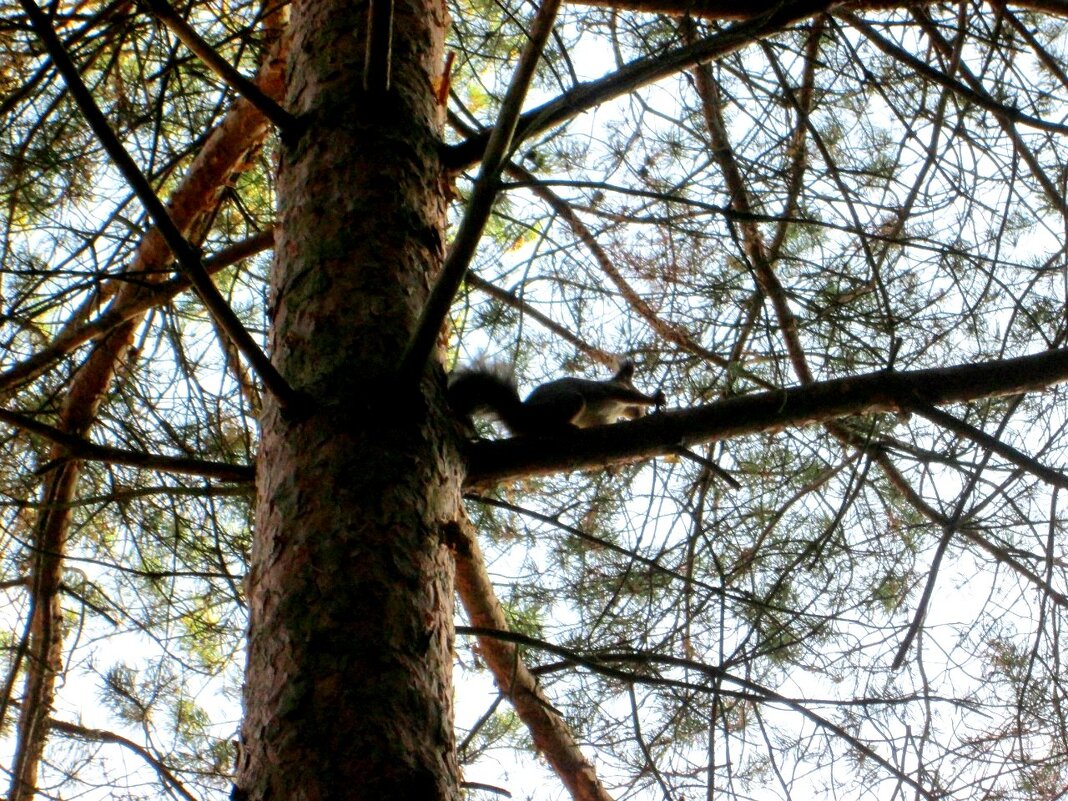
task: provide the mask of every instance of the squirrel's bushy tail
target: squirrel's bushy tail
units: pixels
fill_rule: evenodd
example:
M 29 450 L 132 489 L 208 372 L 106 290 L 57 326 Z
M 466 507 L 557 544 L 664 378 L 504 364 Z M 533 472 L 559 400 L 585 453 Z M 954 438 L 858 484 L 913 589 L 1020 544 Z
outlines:
M 473 416 L 490 413 L 498 418 L 510 429 L 515 432 L 525 429 L 525 411 L 520 400 L 516 384 L 509 370 L 498 365 L 483 365 L 455 371 L 449 378 L 447 393 L 448 402 L 455 413 L 463 419 L 469 419 Z

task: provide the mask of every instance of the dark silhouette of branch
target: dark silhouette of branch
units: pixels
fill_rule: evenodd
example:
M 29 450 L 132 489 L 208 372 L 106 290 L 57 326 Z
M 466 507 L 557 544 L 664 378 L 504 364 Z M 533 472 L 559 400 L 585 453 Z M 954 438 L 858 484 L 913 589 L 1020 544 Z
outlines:
M 479 638 L 482 654 L 493 674 L 502 693 L 506 695 L 519 717 L 527 727 L 538 749 L 552 766 L 575 801 L 612 801 L 599 779 L 595 768 L 584 755 L 567 723 L 551 704 L 517 648 L 509 641 L 505 613 L 494 591 L 473 527 L 462 513 L 460 519 L 452 527 L 452 542 L 456 563 L 455 585 L 468 617 L 478 630 L 472 630 Z
M 63 447 L 74 458 L 126 465 L 162 471 L 217 478 L 230 481 L 249 482 L 254 479 L 254 467 L 183 457 L 172 457 L 127 450 L 93 443 L 83 438 L 35 420 L 25 415 L 0 408 L 0 421 L 40 436 Z M 46 472 L 57 467 L 63 460 L 53 460 L 41 468 L 40 472 Z
M 663 14 L 721 20 L 745 20 L 774 9 L 782 4 L 773 0 L 758 0 L 754 2 L 740 3 L 735 0 L 572 0 L 577 4 L 656 14 Z M 884 10 L 899 9 L 922 4 L 897 0 L 856 0 L 835 5 L 852 10 Z M 1068 3 L 1063 0 L 1016 0 L 1010 5 L 1032 11 L 1040 11 L 1061 16 L 1068 16 Z
M 565 327 L 556 322 L 533 306 L 527 303 L 513 292 L 503 289 L 468 271 L 463 281 L 470 286 L 477 289 L 528 316 L 562 339 L 570 343 L 578 350 L 599 362 L 606 365 L 614 365 L 615 357 L 591 345 Z
M 201 801 L 196 796 L 192 795 L 163 762 L 145 748 L 123 736 L 103 729 L 93 729 L 50 718 L 47 723 L 51 730 L 82 740 L 120 745 L 137 754 L 155 770 L 164 785 L 172 789 L 187 801 Z
M 999 102 L 990 97 L 987 93 L 968 86 L 935 68 L 875 32 L 859 18 L 849 12 L 841 12 L 842 18 L 863 35 L 877 48 L 886 54 L 900 61 L 916 72 L 949 89 L 959 96 L 997 115 L 1013 122 L 1018 122 L 1033 128 L 1063 135 L 1068 132 L 1068 125 L 1047 121 L 1025 113 L 1019 109 Z
M 543 50 L 552 30 L 560 0 L 543 0 L 532 22 L 527 42 L 502 103 L 496 124 L 489 135 L 480 171 L 471 193 L 464 216 L 441 271 L 424 306 L 414 333 L 402 358 L 399 373 L 402 386 L 414 386 L 418 382 L 485 227 L 500 189 L 500 174 L 512 151 L 521 108 Z
M 547 130 L 596 106 L 665 77 L 705 62 L 711 61 L 737 51 L 756 40 L 768 36 L 808 17 L 826 11 L 834 5 L 828 0 L 795 0 L 770 4 L 762 14 L 734 25 L 702 40 L 665 53 L 633 61 L 607 76 L 580 84 L 570 91 L 522 115 L 516 127 L 515 143 Z M 443 161 L 447 166 L 458 169 L 477 162 L 487 150 L 489 134 L 481 133 L 443 151 Z
M 781 428 L 800 426 L 860 414 L 909 411 L 918 404 L 940 405 L 1037 390 L 1068 380 L 1068 349 L 1059 349 L 1017 358 L 906 372 L 880 371 L 856 376 L 734 397 L 690 409 L 663 412 L 613 425 L 572 431 L 561 437 L 528 437 L 470 443 L 468 450 L 467 488 L 478 488 L 521 477 L 571 470 L 598 468 L 674 452 L 677 447 Z
M 952 431 L 996 453 L 1055 487 L 1068 488 L 1068 475 L 1045 465 L 993 436 L 948 413 L 924 404 L 918 404 L 912 408 L 914 412 L 926 418 L 937 425 Z
M 919 633 L 926 615 L 940 569 L 942 560 L 955 531 L 955 527 L 946 525 L 937 547 L 927 574 L 925 585 L 911 622 L 896 652 L 891 664 L 892 670 L 898 670 L 903 665 L 912 643 Z

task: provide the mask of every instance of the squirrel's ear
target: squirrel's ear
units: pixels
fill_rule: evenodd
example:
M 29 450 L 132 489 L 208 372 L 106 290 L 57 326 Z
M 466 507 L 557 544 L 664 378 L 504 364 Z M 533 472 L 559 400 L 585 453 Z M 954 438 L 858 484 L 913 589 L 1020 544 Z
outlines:
M 628 382 L 632 379 L 635 369 L 634 362 L 628 359 L 621 362 L 618 370 L 613 378 L 614 381 L 619 381 Z

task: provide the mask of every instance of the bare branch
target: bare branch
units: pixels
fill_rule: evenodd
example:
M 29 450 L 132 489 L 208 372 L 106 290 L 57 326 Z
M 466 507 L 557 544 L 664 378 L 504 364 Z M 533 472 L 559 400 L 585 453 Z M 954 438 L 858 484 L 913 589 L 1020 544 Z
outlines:
M 110 446 L 99 445 L 55 427 L 42 423 L 22 414 L 0 408 L 0 420 L 31 433 L 41 436 L 65 449 L 71 456 L 79 459 L 127 465 L 168 472 L 218 478 L 231 481 L 248 482 L 254 479 L 254 468 L 250 467 L 184 457 L 171 457 L 121 449 Z M 42 473 L 56 468 L 57 462 L 53 461 L 41 468 Z
M 120 745 L 138 755 L 156 771 L 164 785 L 172 789 L 187 801 L 201 801 L 196 796 L 192 795 L 163 762 L 145 748 L 123 736 L 106 730 L 88 728 L 71 723 L 50 718 L 47 722 L 50 729 L 80 740 Z
M 441 272 L 430 293 L 398 370 L 402 385 L 413 385 L 417 383 L 440 332 L 446 316 L 477 246 L 499 190 L 499 176 L 514 147 L 516 128 L 523 102 L 543 50 L 552 30 L 560 0 L 543 0 L 534 18 L 527 42 L 502 103 L 497 122 L 488 139 L 480 171 L 473 187 L 466 211 Z

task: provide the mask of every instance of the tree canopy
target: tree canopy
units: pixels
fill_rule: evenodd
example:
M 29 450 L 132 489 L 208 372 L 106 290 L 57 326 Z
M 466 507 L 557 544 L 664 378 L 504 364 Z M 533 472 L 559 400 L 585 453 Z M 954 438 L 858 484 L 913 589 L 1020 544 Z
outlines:
M 1068 620 L 1068 552 L 1064 535 L 1068 306 L 1068 3 L 984 3 L 600 1 L 567 5 L 450 0 L 446 58 L 434 86 L 445 128 L 438 152 L 451 201 L 445 278 L 436 285 L 445 329 L 430 310 L 401 372 L 442 345 L 448 370 L 479 361 L 509 366 L 523 391 L 564 374 L 604 379 L 625 358 L 636 362 L 638 388 L 666 393 L 666 407 L 636 421 L 545 437 L 511 438 L 485 420 L 464 450 L 466 513 L 457 512 L 456 744 L 470 797 L 561 798 L 1055 798 L 1068 791 L 1068 669 L 1060 636 Z M 265 356 L 274 313 L 267 288 L 274 243 L 277 162 L 309 121 L 291 114 L 283 88 L 289 46 L 287 3 L 0 1 L 0 439 L 0 592 L 5 684 L 0 703 L 8 797 L 227 797 L 237 761 L 256 456 L 264 392 L 297 415 L 304 402 Z M 362 377 L 353 362 L 353 404 L 370 430 L 397 387 Z M 391 202 L 387 185 L 365 207 Z M 312 211 L 331 198 L 306 196 Z

